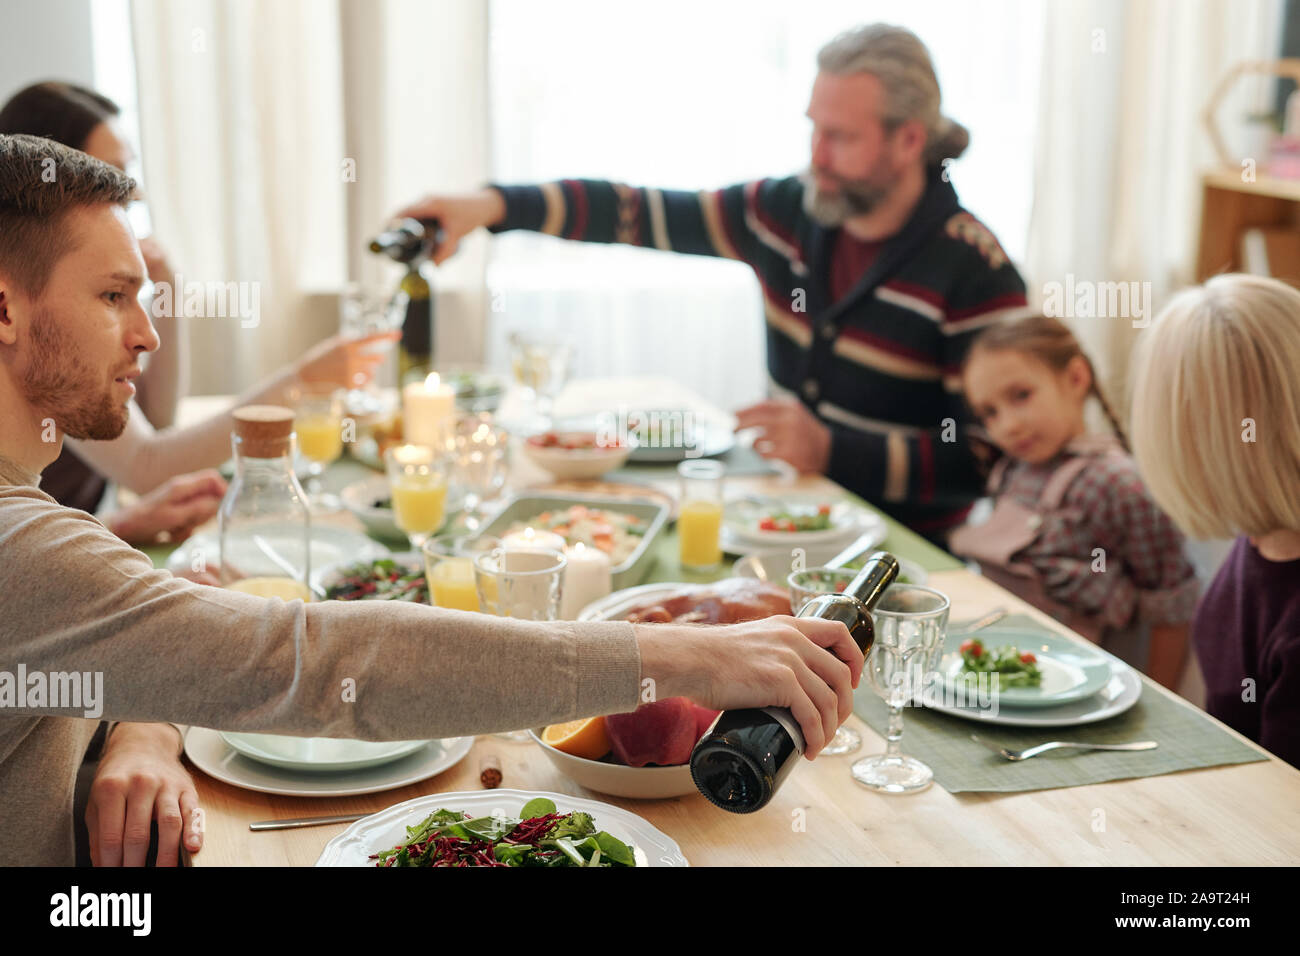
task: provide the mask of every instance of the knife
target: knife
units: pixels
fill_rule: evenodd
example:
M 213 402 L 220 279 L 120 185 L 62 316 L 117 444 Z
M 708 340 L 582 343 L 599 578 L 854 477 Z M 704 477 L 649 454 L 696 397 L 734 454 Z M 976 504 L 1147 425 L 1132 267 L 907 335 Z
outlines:
M 308 817 L 291 819 L 261 821 L 250 823 L 248 828 L 252 831 L 261 831 L 298 828 L 339 823 L 353 822 L 369 815 L 374 811 L 327 816 Z
M 873 531 L 865 533 L 825 564 L 824 566 L 830 568 L 840 568 L 861 555 L 866 551 L 879 543 L 877 533 Z

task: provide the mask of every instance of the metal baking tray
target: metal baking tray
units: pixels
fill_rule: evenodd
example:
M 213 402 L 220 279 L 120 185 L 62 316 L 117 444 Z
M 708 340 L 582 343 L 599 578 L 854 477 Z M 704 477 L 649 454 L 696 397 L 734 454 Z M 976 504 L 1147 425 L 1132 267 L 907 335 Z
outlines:
M 640 584 L 649 572 L 655 561 L 655 544 L 669 517 L 669 508 L 662 503 L 654 500 L 590 495 L 530 494 L 524 493 L 507 502 L 477 534 L 481 536 L 501 537 L 510 525 L 530 519 L 545 511 L 563 510 L 575 505 L 580 505 L 628 514 L 648 522 L 648 530 L 637 547 L 625 561 L 611 568 L 613 590 L 618 590 Z

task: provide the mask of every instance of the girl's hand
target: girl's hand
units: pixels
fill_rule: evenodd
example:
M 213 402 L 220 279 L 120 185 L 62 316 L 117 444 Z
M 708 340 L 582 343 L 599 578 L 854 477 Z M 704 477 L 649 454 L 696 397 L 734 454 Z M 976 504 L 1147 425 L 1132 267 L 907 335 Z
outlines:
M 347 338 L 337 335 L 320 342 L 301 357 L 296 364 L 297 377 L 304 383 L 332 385 L 342 389 L 358 388 L 369 383 L 378 367 L 386 361 L 388 348 L 376 348 L 379 344 L 396 342 L 400 337 L 398 330 L 373 334 L 358 338 Z
M 721 710 L 752 707 L 778 706 L 788 708 L 802 729 L 806 745 L 805 756 L 811 760 L 824 747 L 841 723 L 852 714 L 852 691 L 860 681 L 865 659 L 843 624 L 838 622 L 782 615 L 739 624 L 720 626 L 636 625 L 642 660 L 642 676 L 655 680 L 658 699 L 683 695 L 708 708 Z

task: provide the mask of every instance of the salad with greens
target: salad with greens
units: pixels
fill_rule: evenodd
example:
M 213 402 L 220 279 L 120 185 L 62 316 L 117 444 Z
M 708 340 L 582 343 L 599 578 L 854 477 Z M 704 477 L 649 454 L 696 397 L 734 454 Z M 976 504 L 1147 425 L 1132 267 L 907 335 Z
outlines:
M 378 867 L 509 866 L 544 867 L 635 867 L 633 848 L 604 831 L 598 831 L 590 814 L 584 812 L 558 813 L 554 801 L 540 796 L 523 805 L 517 818 L 494 816 L 472 818 L 460 811 L 439 809 L 415 826 L 407 827 L 407 839 L 395 847 L 371 855 Z
M 1042 682 L 1042 675 L 1034 654 L 1027 652 L 1021 653 L 1016 647 L 1008 645 L 1000 647 L 995 651 L 990 651 L 977 639 L 968 639 L 960 645 L 962 660 L 962 673 L 985 673 L 993 675 L 1000 689 L 1010 688 L 1039 687 Z
M 424 568 L 407 566 L 389 557 L 368 562 L 362 562 L 343 569 L 325 590 L 326 600 L 397 600 L 429 604 L 429 592 Z
M 797 532 L 828 530 L 833 527 L 831 515 L 832 508 L 830 504 L 821 504 L 815 512 L 796 511 L 780 509 L 763 513 L 757 520 L 757 528 L 761 531 L 774 531 Z

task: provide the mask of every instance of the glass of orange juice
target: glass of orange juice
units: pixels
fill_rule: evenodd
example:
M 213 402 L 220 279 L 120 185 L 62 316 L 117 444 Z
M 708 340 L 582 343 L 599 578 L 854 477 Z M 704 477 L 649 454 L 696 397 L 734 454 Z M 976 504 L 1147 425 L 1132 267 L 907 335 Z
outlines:
M 308 387 L 297 395 L 294 430 L 297 436 L 298 452 L 309 462 L 309 478 L 305 488 L 312 511 L 338 511 L 341 507 L 341 501 L 336 495 L 325 493 L 320 479 L 326 467 L 341 456 L 343 448 L 343 428 L 342 395 L 336 389 Z
M 385 457 L 395 523 L 406 534 L 413 548 L 420 550 L 430 536 L 440 528 L 444 522 L 447 491 L 448 465 L 444 452 L 425 446 L 401 445 L 387 450 Z
M 722 463 L 710 460 L 688 460 L 680 463 L 678 469 L 680 483 L 679 510 L 677 521 L 680 563 L 683 568 L 695 571 L 714 571 L 722 564 L 720 535 L 723 513 L 723 491 L 725 467 Z
M 423 546 L 425 565 L 431 604 L 438 607 L 479 612 L 480 604 L 476 583 L 473 559 L 469 557 L 449 557 L 441 553 L 434 541 L 426 541 Z

